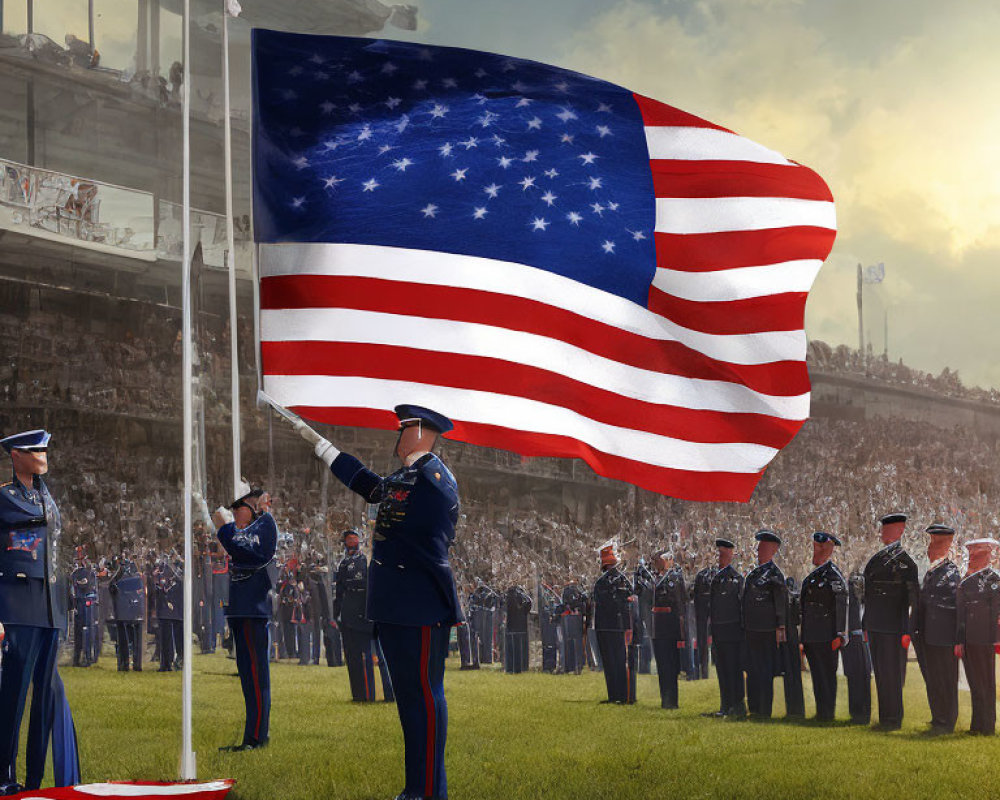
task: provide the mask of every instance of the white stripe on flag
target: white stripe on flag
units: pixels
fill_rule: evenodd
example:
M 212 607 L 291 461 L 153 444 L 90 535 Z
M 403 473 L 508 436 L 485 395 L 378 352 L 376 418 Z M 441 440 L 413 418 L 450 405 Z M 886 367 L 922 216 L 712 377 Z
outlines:
M 649 126 L 644 129 L 650 160 L 710 160 L 743 161 L 787 165 L 792 163 L 779 153 L 736 134 L 715 129 L 683 126 Z
M 231 783 L 225 780 L 219 780 L 202 783 L 186 783 L 159 785 L 124 783 L 99 783 L 75 786 L 73 790 L 82 794 L 104 797 L 137 797 L 160 796 L 181 796 L 201 793 L 222 791 L 230 787 Z
M 304 274 L 358 276 L 473 289 L 524 298 L 569 311 L 599 322 L 658 341 L 677 341 L 711 358 L 737 365 L 766 364 L 781 361 L 804 361 L 806 354 L 806 338 L 803 330 L 720 335 L 690 330 L 674 323 L 629 300 L 547 271 L 521 264 L 448 253 L 368 245 L 319 243 L 260 244 L 260 277 Z
M 835 206 L 832 202 L 778 197 L 713 197 L 709 198 L 657 198 L 655 230 L 659 233 L 680 234 L 694 234 L 771 229 L 793 226 L 811 226 L 836 229 Z
M 549 435 L 565 436 L 582 442 L 601 452 L 661 467 L 701 472 L 755 473 L 764 468 L 777 452 L 773 447 L 746 443 L 697 443 L 596 422 L 568 409 L 518 397 L 478 391 L 401 381 L 350 377 L 265 375 L 265 390 L 279 405 L 336 406 L 338 398 L 346 398 L 350 407 L 391 410 L 403 396 L 412 403 L 433 408 L 456 420 Z
M 687 300 L 705 302 L 719 302 L 741 300 L 789 292 L 809 292 L 823 262 L 818 259 L 790 261 L 766 265 L 735 268 L 704 272 L 695 272 L 658 268 L 652 285 L 668 294 Z
M 809 414 L 809 394 L 788 397 L 766 395 L 735 383 L 697 379 L 646 370 L 603 357 L 556 339 L 490 325 L 340 308 L 261 310 L 262 341 L 295 341 L 307 349 L 310 341 L 368 343 L 497 359 L 546 370 L 627 397 L 658 404 L 735 413 L 756 413 L 793 420 L 804 420 Z

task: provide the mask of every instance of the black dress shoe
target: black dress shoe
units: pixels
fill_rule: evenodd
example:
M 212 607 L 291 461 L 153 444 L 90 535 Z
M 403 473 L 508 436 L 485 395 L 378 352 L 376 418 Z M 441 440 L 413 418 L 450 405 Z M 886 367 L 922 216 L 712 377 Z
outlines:
M 23 786 L 15 782 L 15 783 L 0 785 L 0 796 L 15 795 L 25 790 Z

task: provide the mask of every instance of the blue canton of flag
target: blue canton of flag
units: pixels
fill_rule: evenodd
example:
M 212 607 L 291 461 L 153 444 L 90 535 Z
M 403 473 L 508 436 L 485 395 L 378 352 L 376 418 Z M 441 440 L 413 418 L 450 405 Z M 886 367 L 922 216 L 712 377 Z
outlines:
M 641 115 L 628 90 L 591 77 L 539 63 L 465 50 L 366 39 L 296 35 L 255 29 L 256 76 L 255 159 L 255 226 L 257 241 L 273 243 L 290 241 L 345 242 L 435 250 L 511 261 L 551 271 L 645 305 L 655 270 L 653 235 L 655 203 Z

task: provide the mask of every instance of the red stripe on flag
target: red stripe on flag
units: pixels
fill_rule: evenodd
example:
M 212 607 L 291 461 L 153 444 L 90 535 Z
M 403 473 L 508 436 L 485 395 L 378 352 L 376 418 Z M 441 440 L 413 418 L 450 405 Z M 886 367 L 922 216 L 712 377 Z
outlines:
M 793 292 L 729 301 L 694 301 L 680 298 L 662 291 L 655 286 L 650 286 L 649 309 L 687 328 L 713 334 L 723 335 L 755 333 L 764 328 L 770 331 L 782 331 L 801 330 L 804 326 L 805 303 L 809 293 Z
M 672 197 L 695 198 L 722 197 L 781 197 L 832 202 L 833 198 L 828 186 L 814 171 L 804 166 L 737 161 L 651 160 L 655 196 L 661 198 Z
M 807 226 L 799 226 L 776 229 L 697 234 L 680 234 L 654 233 L 657 263 L 660 267 L 693 272 L 705 272 L 807 259 L 824 260 L 832 248 L 836 234 L 836 230 Z
M 684 111 L 640 94 L 633 93 L 633 97 L 638 106 L 645 125 L 650 126 L 686 126 L 712 129 L 730 132 L 728 129 Z
M 627 482 L 642 488 L 687 500 L 717 502 L 746 502 L 764 473 L 699 472 L 660 467 L 601 452 L 571 437 L 520 431 L 498 426 L 452 420 L 455 424 L 454 438 L 472 444 L 511 451 L 530 457 L 562 457 L 583 459 L 598 473 L 606 477 Z M 393 412 L 376 409 L 292 406 L 292 410 L 309 419 L 333 425 L 394 430 L 398 429 L 398 419 Z
M 327 342 L 293 342 L 262 342 L 262 358 L 265 374 L 346 376 L 414 382 L 521 397 L 569 409 L 601 423 L 689 441 L 712 443 L 745 442 L 780 448 L 786 445 L 800 428 L 801 422 L 760 414 L 697 410 L 648 402 L 627 397 L 571 379 L 559 374 L 498 359 L 382 345 Z
M 261 280 L 261 309 L 345 308 L 410 316 L 416 313 L 421 317 L 477 323 L 530 333 L 565 342 L 605 358 L 655 372 L 706 380 L 715 380 L 738 383 L 763 394 L 795 396 L 809 391 L 809 380 L 804 361 L 787 361 L 753 365 L 740 365 L 713 359 L 676 341 L 655 340 L 614 327 L 571 312 L 532 300 L 478 290 L 359 277 L 311 275 L 266 277 Z

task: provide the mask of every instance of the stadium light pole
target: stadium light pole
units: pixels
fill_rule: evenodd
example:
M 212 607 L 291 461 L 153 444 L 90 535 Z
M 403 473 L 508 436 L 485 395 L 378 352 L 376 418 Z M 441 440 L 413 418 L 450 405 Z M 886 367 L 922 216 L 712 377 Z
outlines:
M 192 437 L 193 433 L 192 362 L 191 256 L 190 197 L 191 186 L 190 127 L 191 64 L 190 55 L 190 0 L 183 0 L 183 32 L 182 160 L 183 164 L 182 205 L 182 368 L 184 479 L 183 492 L 184 557 L 183 607 L 182 730 L 181 779 L 193 781 L 196 777 L 195 757 L 192 747 L 192 651 L 191 643 L 193 631 L 192 538 Z
M 227 261 L 229 289 L 231 364 L 231 406 L 233 482 L 233 497 L 238 496 L 241 477 L 241 427 L 238 347 L 238 330 L 233 211 L 233 193 L 231 115 L 228 18 L 238 16 L 241 10 L 238 2 L 231 0 L 223 0 L 222 57 L 224 101 L 225 192 L 227 235 Z
M 864 358 L 864 343 L 863 320 L 863 283 L 862 266 L 860 261 L 857 266 L 857 298 L 858 320 L 859 351 L 863 360 Z

